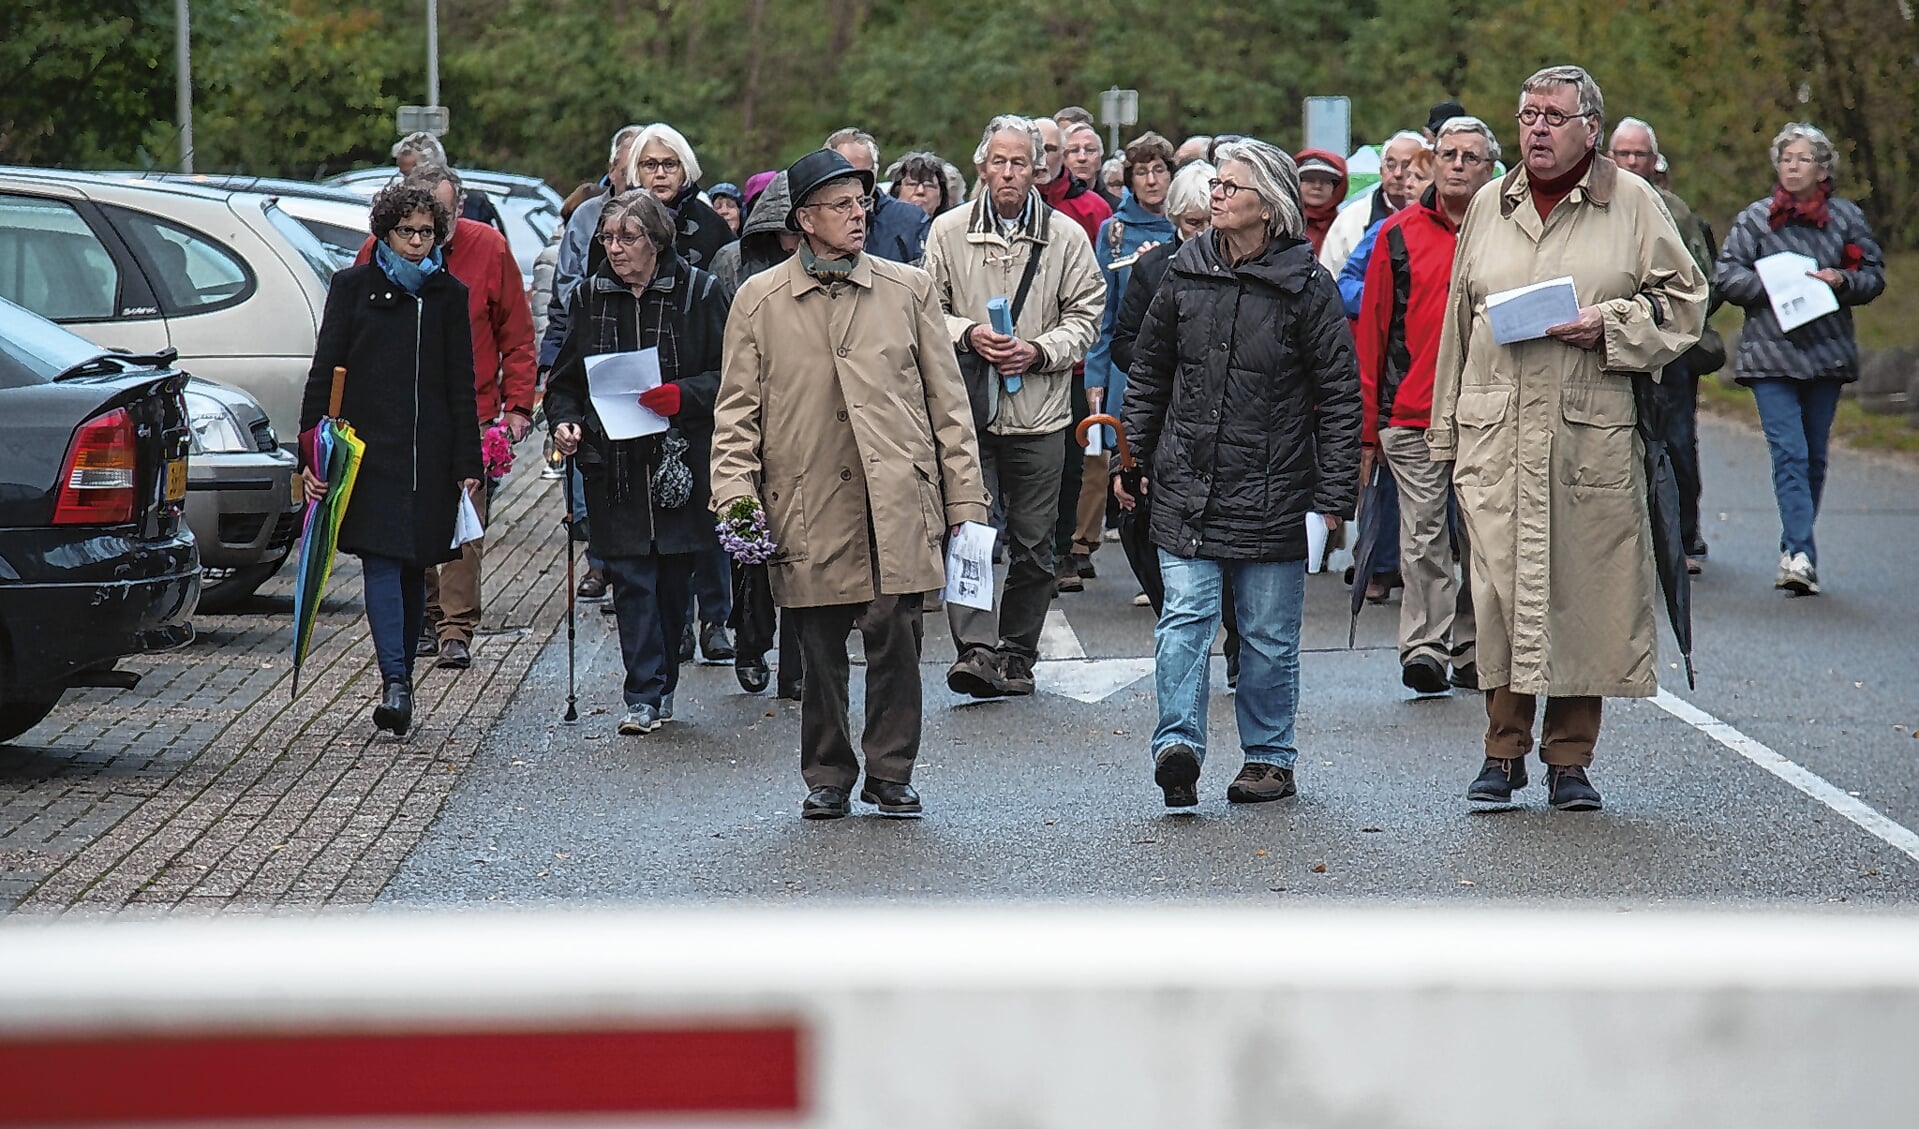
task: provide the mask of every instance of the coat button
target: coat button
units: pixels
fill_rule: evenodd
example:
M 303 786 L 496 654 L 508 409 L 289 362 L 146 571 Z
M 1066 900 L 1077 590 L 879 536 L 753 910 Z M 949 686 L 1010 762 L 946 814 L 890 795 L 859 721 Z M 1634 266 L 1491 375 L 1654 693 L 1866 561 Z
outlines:
M 841 346 L 837 351 L 837 355 L 842 358 L 848 357 L 850 351 L 849 347 Z
M 845 422 L 849 419 L 848 414 L 845 410 L 839 410 L 836 415 L 838 421 Z
M 840 477 L 842 481 L 850 481 L 852 477 L 852 472 L 848 469 L 843 469 L 840 473 Z
M 774 490 L 769 493 L 769 500 L 773 501 L 777 501 L 780 495 L 778 491 Z

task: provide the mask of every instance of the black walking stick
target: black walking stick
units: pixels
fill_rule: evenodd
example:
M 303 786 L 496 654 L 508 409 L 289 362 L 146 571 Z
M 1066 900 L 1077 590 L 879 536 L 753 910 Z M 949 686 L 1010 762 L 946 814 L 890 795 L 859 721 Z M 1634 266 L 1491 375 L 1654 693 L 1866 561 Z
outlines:
M 575 510 L 574 481 L 574 457 L 569 455 L 563 461 L 563 488 L 565 511 L 562 521 L 566 536 L 567 662 L 567 703 L 563 721 L 569 723 L 577 723 L 575 668 L 575 645 L 576 641 L 575 614 L 576 601 L 574 516 Z

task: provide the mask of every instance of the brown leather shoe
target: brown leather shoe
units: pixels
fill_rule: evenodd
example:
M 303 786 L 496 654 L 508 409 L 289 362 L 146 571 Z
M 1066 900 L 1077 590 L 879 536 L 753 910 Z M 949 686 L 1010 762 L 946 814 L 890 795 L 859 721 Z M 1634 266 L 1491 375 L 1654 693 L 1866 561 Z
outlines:
M 947 672 L 946 683 L 952 692 L 978 698 L 993 698 L 1002 696 L 1004 692 L 999 687 L 999 663 L 995 653 L 983 647 L 971 647 L 965 651 Z
M 469 645 L 457 639 L 449 639 L 441 642 L 436 666 L 443 669 L 465 670 L 471 667 L 471 657 Z
M 1246 763 L 1227 790 L 1227 798 L 1231 803 L 1244 804 L 1276 801 L 1297 794 L 1293 770 L 1262 763 Z

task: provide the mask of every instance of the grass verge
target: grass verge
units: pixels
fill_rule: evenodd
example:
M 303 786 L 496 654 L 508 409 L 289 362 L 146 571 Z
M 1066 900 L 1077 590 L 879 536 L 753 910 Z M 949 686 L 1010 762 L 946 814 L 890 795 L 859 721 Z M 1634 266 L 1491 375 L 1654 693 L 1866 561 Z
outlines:
M 1885 453 L 1919 464 L 1919 430 L 1907 425 L 1904 416 L 1875 414 L 1864 411 L 1855 400 L 1841 400 L 1831 431 L 1832 439 L 1848 449 Z M 1753 397 L 1749 390 L 1732 382 L 1730 377 L 1722 373 L 1700 380 L 1699 408 L 1720 417 L 1740 420 L 1758 429 L 1759 421 Z

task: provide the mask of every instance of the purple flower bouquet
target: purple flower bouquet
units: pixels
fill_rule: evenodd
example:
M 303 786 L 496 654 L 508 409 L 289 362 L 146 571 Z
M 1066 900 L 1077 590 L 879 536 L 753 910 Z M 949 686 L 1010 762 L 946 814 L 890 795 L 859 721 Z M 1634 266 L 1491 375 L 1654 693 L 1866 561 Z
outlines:
M 771 538 L 765 515 L 759 502 L 751 498 L 741 498 L 728 505 L 719 516 L 717 527 L 720 543 L 724 551 L 736 562 L 743 565 L 760 565 L 768 562 L 777 551 L 777 545 Z

